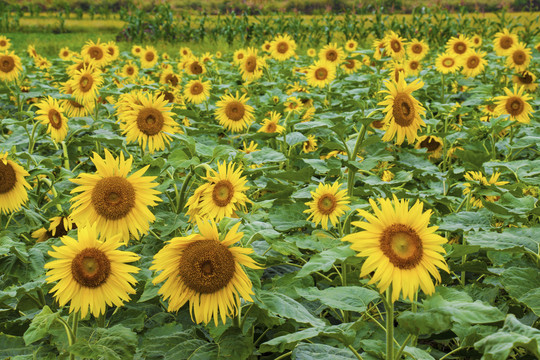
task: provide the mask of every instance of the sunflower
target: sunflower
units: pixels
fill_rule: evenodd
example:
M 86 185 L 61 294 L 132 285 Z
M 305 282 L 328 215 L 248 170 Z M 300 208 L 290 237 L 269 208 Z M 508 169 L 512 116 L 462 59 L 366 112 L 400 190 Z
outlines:
M 258 51 L 253 48 L 247 48 L 244 59 L 240 64 L 240 69 L 243 80 L 247 82 L 251 82 L 259 79 L 262 75 L 262 69 L 267 65 L 263 57 L 258 56 Z
M 315 57 L 317 54 L 316 50 L 312 48 L 311 48 L 307 50 L 307 55 L 310 57 Z
M 461 64 L 458 58 L 451 54 L 446 53 L 442 53 L 437 57 L 435 62 L 436 70 L 444 74 L 451 73 L 455 73 L 459 68 Z
M 49 219 L 50 223 L 48 229 L 44 228 L 41 228 L 33 232 L 31 236 L 36 239 L 36 242 L 42 242 L 54 237 L 59 238 L 66 235 L 69 231 L 73 229 L 77 229 L 77 225 L 73 221 L 70 216 L 57 216 Z
M 457 36 L 459 37 L 453 37 L 447 42 L 446 47 L 446 51 L 447 53 L 456 57 L 461 57 L 466 55 L 471 49 L 472 45 L 472 41 L 468 38 L 462 35 Z
M 267 118 L 263 119 L 263 123 L 261 128 L 257 131 L 259 132 L 270 133 L 277 133 L 282 134 L 285 129 L 286 128 L 278 124 L 282 116 L 278 113 L 273 111 L 271 112 L 270 113 L 270 118 Z
M 193 56 L 193 54 L 190 48 L 186 47 L 182 47 L 179 49 L 179 53 L 182 58 L 188 58 L 192 56 Z
M 85 67 L 91 67 L 91 66 L 101 71 L 99 67 L 94 62 L 90 61 L 83 60 L 75 56 L 72 56 L 71 60 L 75 63 L 67 67 L 67 72 L 70 77 L 73 77 L 77 72 L 81 70 Z M 39 58 L 39 56 L 38 55 L 35 59 Z
M 5 36 L 1 35 L 0 36 L 0 52 L 6 51 L 7 50 L 11 47 L 11 43 L 10 39 Z
M 109 58 L 109 62 L 111 62 L 115 60 L 119 57 L 120 53 L 119 49 L 117 45 L 114 41 L 109 41 L 106 45 L 105 43 L 106 54 L 107 53 Z
M 383 39 L 375 39 L 373 42 L 372 46 L 374 50 L 374 54 L 373 55 L 374 59 L 379 60 L 384 56 L 388 54 L 388 51 L 386 51 L 386 41 L 383 37 Z
M 510 115 L 510 120 L 517 121 L 523 123 L 530 123 L 530 116 L 533 112 L 532 106 L 526 101 L 532 100 L 532 96 L 528 94 L 524 94 L 524 87 L 518 87 L 518 85 L 514 85 L 513 93 L 507 88 L 503 88 L 506 95 L 495 97 L 495 100 L 497 104 L 495 111 L 498 115 Z
M 4 53 L 0 53 L 0 80 L 6 82 L 10 82 L 18 78 L 22 70 L 22 66 L 20 58 L 13 52 L 8 52 Z
M 512 46 L 518 42 L 518 39 L 516 35 L 511 33 L 506 28 L 501 32 L 495 33 L 494 46 L 494 50 L 498 56 L 503 56 L 508 55 L 509 51 Z
M 244 49 L 237 49 L 233 54 L 233 64 L 238 66 L 239 65 L 244 61 L 246 53 L 246 50 Z
M 531 49 L 526 48 L 525 44 L 520 42 L 516 42 L 508 51 L 506 65 L 507 63 L 507 67 L 511 69 L 514 68 L 516 71 L 521 72 L 525 71 L 529 65 L 531 60 Z
M 488 104 L 481 107 L 481 111 L 485 115 L 481 116 L 480 120 L 486 122 L 490 121 L 490 119 L 495 118 L 498 116 L 495 110 L 496 110 L 496 105 L 497 104 L 493 103 L 493 99 L 489 99 L 491 100 L 488 100 Z
M 392 171 L 388 170 L 383 170 L 382 174 L 380 176 L 381 180 L 385 182 L 389 182 L 393 180 L 395 176 L 395 175 Z
M 143 69 L 152 68 L 157 63 L 158 59 L 158 57 L 157 52 L 155 48 L 151 46 L 147 46 L 142 52 L 140 56 L 141 66 Z
M 355 52 L 358 46 L 358 42 L 352 39 L 351 39 L 347 41 L 346 40 L 345 46 L 345 50 L 349 52 Z
M 8 159 L 8 152 L 4 153 L 0 153 L 0 214 L 8 214 L 17 210 L 28 201 L 27 189 L 32 188 L 25 179 L 29 174 L 23 167 Z
M 350 209 L 347 205 L 350 204 L 349 198 L 346 194 L 347 190 L 339 190 L 341 184 L 336 181 L 332 185 L 320 183 L 315 191 L 311 192 L 313 200 L 304 204 L 310 207 L 304 213 L 309 213 L 308 220 L 312 219 L 316 227 L 320 222 L 323 229 L 328 230 L 328 220 L 335 227 L 339 221 L 339 219 L 346 211 Z
M 429 50 L 429 47 L 427 43 L 421 40 L 419 40 L 415 38 L 411 40 L 407 46 L 407 53 L 410 59 L 421 60 L 426 56 Z
M 103 241 L 98 240 L 97 233 L 95 225 L 78 229 L 78 241 L 66 235 L 62 238 L 63 246 L 53 246 L 54 251 L 48 251 L 49 255 L 56 259 L 49 262 L 44 266 L 47 271 L 47 283 L 58 282 L 50 291 L 54 296 L 61 307 L 70 301 L 70 312 L 81 312 L 81 318 L 85 318 L 88 312 L 97 317 L 106 313 L 106 305 L 122 306 L 125 301 L 129 301 L 129 295 L 136 292 L 133 287 L 138 281 L 130 274 L 137 273 L 140 269 L 127 263 L 138 261 L 139 256 L 133 252 L 117 250 L 122 245 L 119 234 Z
M 143 149 L 148 146 L 149 152 L 153 153 L 164 149 L 166 144 L 169 144 L 171 140 L 170 134 L 174 134 L 178 132 L 178 128 L 176 123 L 173 119 L 172 107 L 163 95 L 146 93 L 138 93 L 137 98 L 137 103 L 131 105 L 131 110 L 124 112 L 118 119 L 122 121 L 121 127 L 128 143 L 137 141 Z
M 129 61 L 122 67 L 122 71 L 121 73 L 123 77 L 132 78 L 136 78 L 139 72 L 139 68 L 134 64 L 130 61 Z
M 341 67 L 347 74 L 352 74 L 356 72 L 362 65 L 362 64 L 363 63 L 356 59 L 348 58 L 350 59 L 345 59 Z
M 217 59 L 221 59 L 222 55 L 221 51 L 216 51 L 215 56 Z
M 235 169 L 235 164 L 231 162 L 227 166 L 226 162 L 218 163 L 218 171 L 208 168 L 206 177 L 204 179 L 208 181 L 195 190 L 194 195 L 189 198 L 186 204 L 187 212 L 192 222 L 197 215 L 204 219 L 214 219 L 218 222 L 225 217 L 233 217 L 238 209 L 245 209 L 246 205 L 250 201 L 244 193 L 250 188 L 246 185 L 247 181 L 246 177 L 240 175 L 242 172 L 241 167 Z
M 401 59 L 405 54 L 405 47 L 404 49 L 405 40 L 395 33 L 396 32 L 391 31 L 385 36 L 384 40 L 385 48 L 385 52 L 393 58 L 397 60 Z
M 364 277 L 374 271 L 369 284 L 377 283 L 381 294 L 392 284 L 392 302 L 398 300 L 401 293 L 412 301 L 419 287 L 427 294 L 432 294 L 435 290 L 430 274 L 440 283 L 441 279 L 437 267 L 449 273 L 448 267 L 442 255 L 445 251 L 442 245 L 448 241 L 435 233 L 438 227 L 427 227 L 432 213 L 429 209 L 423 213 L 423 203 L 417 201 L 409 210 L 409 204 L 407 200 L 400 200 L 394 195 L 392 200 L 379 198 L 380 209 L 372 199 L 369 200 L 375 216 L 364 210 L 357 210 L 368 222 L 352 222 L 354 226 L 364 229 L 364 231 L 345 236 L 342 240 L 352 242 L 351 249 L 358 251 L 358 256 L 367 258 L 362 267 L 360 276 Z
M 307 140 L 303 142 L 302 146 L 302 150 L 304 153 L 308 153 L 316 151 L 318 147 L 317 142 L 317 140 L 314 135 L 311 134 L 307 136 Z
M 38 109 L 36 112 L 36 120 L 41 121 L 42 124 L 47 126 L 47 133 L 50 133 L 53 141 L 58 143 L 64 140 L 67 135 L 68 130 L 67 119 L 64 114 L 64 108 L 60 106 L 57 100 L 49 96 L 47 98 L 40 101 L 37 105 Z
M 210 81 L 202 81 L 200 78 L 191 80 L 185 85 L 184 96 L 187 101 L 194 104 L 199 104 L 205 101 L 209 98 L 211 85 Z
M 509 183 L 508 181 L 499 181 L 500 173 L 495 171 L 491 176 L 489 180 L 479 171 L 468 171 L 464 176 L 465 179 L 469 181 L 469 182 L 464 183 L 463 195 L 470 196 L 470 202 L 473 207 L 483 208 L 482 198 L 486 201 L 493 202 L 498 200 L 500 198 L 498 196 L 488 195 L 481 195 L 480 198 L 477 198 L 472 194 L 479 190 L 486 190 L 484 189 L 493 185 L 497 186 L 501 186 L 505 185 Z
M 168 85 L 172 87 L 178 87 L 178 86 L 180 82 L 180 76 L 177 74 L 172 70 L 166 70 L 161 73 L 160 78 L 160 84 L 167 85 Z
M 49 69 L 52 65 L 52 64 L 47 58 L 40 56 L 39 56 L 34 59 L 35 64 L 39 69 L 44 70 Z
M 417 139 L 417 143 L 415 145 L 415 149 L 420 149 L 425 148 L 429 154 L 429 158 L 439 159 L 441 156 L 443 148 L 443 141 L 440 137 L 429 135 L 431 136 L 421 136 Z
M 165 282 L 158 291 L 168 303 L 168 312 L 178 311 L 185 303 L 189 301 L 190 314 L 196 323 L 209 323 L 212 319 L 217 327 L 220 318 L 224 325 L 227 317 L 234 316 L 241 305 L 241 299 L 252 302 L 252 284 L 242 266 L 254 269 L 260 269 L 257 263 L 248 256 L 254 250 L 231 245 L 239 242 L 245 233 L 237 231 L 241 223 L 234 225 L 221 241 L 216 223 L 197 220 L 198 232 L 184 237 L 176 237 L 169 241 L 154 257 L 153 263 L 150 269 L 160 273 L 153 279 L 154 284 Z
M 400 77 L 401 78 L 405 79 L 408 75 L 407 70 L 405 63 L 404 64 L 402 60 L 398 61 L 393 61 L 389 64 L 391 71 L 391 79 L 392 79 L 396 82 L 398 82 Z
M 71 59 L 72 53 L 69 49 L 68 47 L 63 47 L 59 52 L 58 56 L 63 60 L 65 61 Z
M 213 55 L 209 52 L 204 52 L 206 53 L 202 54 L 200 58 L 203 63 L 208 63 L 213 61 Z
M 285 112 L 287 112 L 298 113 L 298 114 L 302 112 L 303 106 L 302 101 L 296 97 L 292 96 L 294 97 L 288 97 L 286 101 L 284 103 L 285 108 Z
M 466 76 L 470 77 L 474 77 L 478 75 L 485 70 L 484 68 L 487 62 L 484 58 L 487 54 L 484 52 L 471 50 L 469 53 L 464 56 L 462 62 L 463 66 L 462 73 Z
M 322 48 L 319 52 L 319 59 L 322 61 L 326 61 L 336 66 L 337 66 L 343 61 L 345 57 L 345 53 L 341 47 L 339 47 L 334 43 L 330 43 Z
M 34 45 L 33 44 L 29 44 L 27 48 L 27 52 L 30 57 L 33 58 L 37 57 L 38 55 L 37 51 L 36 50 Z
M 230 130 L 233 132 L 240 132 L 249 127 L 254 118 L 253 114 L 254 108 L 246 104 L 249 99 L 244 93 L 240 98 L 238 92 L 236 92 L 236 96 L 229 94 L 223 95 L 216 104 L 217 108 L 215 111 L 215 115 L 220 125 L 224 126 L 226 130 Z
M 425 113 L 425 108 L 412 96 L 412 92 L 423 87 L 424 84 L 419 78 L 407 85 L 404 78 L 400 77 L 398 82 L 394 81 L 385 81 L 385 85 L 388 90 L 382 90 L 381 93 L 387 93 L 384 101 L 377 104 L 386 106 L 387 107 L 383 110 L 386 114 L 384 122 L 388 124 L 388 128 L 382 139 L 384 141 L 391 141 L 396 135 L 396 145 L 402 144 L 406 136 L 409 144 L 416 140 L 418 128 L 426 125 L 421 118 Z
M 318 60 L 312 65 L 308 68 L 306 75 L 306 80 L 309 86 L 318 87 L 322 88 L 328 85 L 335 79 L 336 75 L 336 70 L 334 64 L 325 60 Z
M 277 35 L 271 43 L 271 57 L 279 61 L 284 61 L 294 56 L 297 45 L 295 41 L 287 34 L 283 35 Z
M 206 66 L 196 58 L 190 58 L 189 62 L 186 65 L 186 69 L 185 67 L 186 72 L 190 75 L 200 75 L 205 73 L 206 71 Z
M 161 199 L 157 197 L 160 192 L 154 189 L 158 184 L 153 181 L 155 177 L 143 176 L 148 166 L 128 176 L 134 158 L 125 159 L 122 152 L 119 158 L 115 158 L 109 151 L 105 149 L 105 159 L 94 153 L 92 160 L 97 169 L 94 174 L 83 173 L 71 181 L 78 185 L 71 193 L 80 193 L 72 198 L 72 219 L 78 224 L 95 224 L 102 237 L 108 239 L 114 238 L 127 244 L 131 235 L 139 240 L 141 234 L 147 233 L 149 229 L 149 222 L 156 220 L 154 215 L 147 206 L 155 206 Z M 121 234 L 120 238 L 115 238 L 117 234 Z
M 260 149 L 258 149 L 258 144 L 253 141 L 249 141 L 251 142 L 248 144 L 244 141 L 243 143 L 243 147 L 240 149 L 238 150 L 246 154 L 249 154 L 253 152 L 260 151 Z
M 519 86 L 523 86 L 527 91 L 532 92 L 536 91 L 538 85 L 536 82 L 537 77 L 531 72 L 529 71 L 523 71 L 521 74 L 513 75 L 512 79 L 514 83 L 518 85 Z
M 267 40 L 265 40 L 263 44 L 262 46 L 261 44 L 261 50 L 269 54 L 271 51 L 271 42 Z
M 420 60 L 414 58 L 406 61 L 404 65 L 405 71 L 405 73 L 409 76 L 418 76 L 419 72 L 423 69 L 421 65 Z
M 91 113 L 94 108 L 95 104 L 94 102 L 90 102 L 85 104 L 82 104 L 72 99 L 64 99 L 60 101 L 63 109 L 64 107 L 65 114 L 69 117 L 81 117 L 86 116 Z M 66 81 L 63 85 L 61 89 L 63 93 L 69 95 L 73 94 L 73 89 L 70 81 Z
M 100 70 L 91 65 L 89 67 L 85 66 L 74 74 L 70 83 L 73 92 L 72 94 L 76 101 L 82 104 L 93 102 L 98 98 L 98 88 L 102 86 L 103 80 Z
M 139 45 L 133 45 L 131 49 L 132 56 L 133 55 L 138 57 L 142 54 L 143 48 Z
M 477 48 L 481 47 L 482 43 L 482 39 L 478 34 L 474 34 L 471 38 L 471 42 L 472 42 L 471 46 L 475 48 Z
M 110 62 L 110 57 L 106 49 L 106 45 L 100 42 L 100 39 L 96 44 L 92 40 L 88 40 L 81 50 L 81 55 L 85 61 L 92 61 L 96 66 L 101 67 L 106 65 Z

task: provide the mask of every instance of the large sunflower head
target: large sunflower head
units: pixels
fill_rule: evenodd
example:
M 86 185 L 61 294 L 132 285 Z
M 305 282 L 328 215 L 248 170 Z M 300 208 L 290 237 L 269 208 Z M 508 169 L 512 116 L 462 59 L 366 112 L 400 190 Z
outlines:
M 391 31 L 384 37 L 385 52 L 393 58 L 397 60 L 402 59 L 405 54 L 405 39 L 400 37 L 399 35 L 392 31 Z
M 384 120 L 388 125 L 386 132 L 382 139 L 385 141 L 391 141 L 396 135 L 396 144 L 400 145 L 404 140 L 406 136 L 408 143 L 413 143 L 417 137 L 417 132 L 420 127 L 425 125 L 424 121 L 420 118 L 425 114 L 425 108 L 412 96 L 412 92 L 423 87 L 424 84 L 419 78 L 407 85 L 404 79 L 400 76 L 399 81 L 386 81 L 385 83 L 387 90 L 380 91 L 387 94 L 384 100 L 377 105 L 386 105 L 384 111 L 386 115 Z
M 448 41 L 446 45 L 446 49 L 447 53 L 453 55 L 457 57 L 461 57 L 466 55 L 470 51 L 472 47 L 472 41 L 468 38 L 461 34 L 457 37 L 453 37 Z
M 20 58 L 13 52 L 9 52 L 1 53 L 0 51 L 0 80 L 6 82 L 10 82 L 18 78 L 22 70 L 22 64 Z
M 534 111 L 528 101 L 532 100 L 532 96 L 524 93 L 524 87 L 518 87 L 518 85 L 514 85 L 513 92 L 507 88 L 503 88 L 506 95 L 496 97 L 495 100 L 497 105 L 494 111 L 499 115 L 509 115 L 511 120 L 523 123 L 530 123 L 530 116 Z
M 352 222 L 354 226 L 361 228 L 365 231 L 345 236 L 342 240 L 352 242 L 351 249 L 358 251 L 358 256 L 367 258 L 362 267 L 360 276 L 363 277 L 374 272 L 369 284 L 377 283 L 381 293 L 388 289 L 392 285 L 391 301 L 396 301 L 402 292 L 404 298 L 409 298 L 412 302 L 419 287 L 428 295 L 433 293 L 435 289 L 430 275 L 440 282 L 441 278 L 437 267 L 449 273 L 448 267 L 442 255 L 446 252 L 442 246 L 447 240 L 436 234 L 437 226 L 429 227 L 430 210 L 424 212 L 422 203 L 418 201 L 409 209 L 409 204 L 407 200 L 398 200 L 394 194 L 393 200 L 387 199 L 378 199 L 380 207 L 371 199 L 369 200 L 375 215 L 363 210 L 358 210 L 360 215 L 365 218 L 368 222 Z
M 139 256 L 133 252 L 123 251 L 116 249 L 123 244 L 119 240 L 122 236 L 118 234 L 104 241 L 98 240 L 98 233 L 95 226 L 89 226 L 78 229 L 78 241 L 66 235 L 62 238 L 63 246 L 53 246 L 54 251 L 49 251 L 49 255 L 55 259 L 44 265 L 47 270 L 47 282 L 50 283 L 58 281 L 51 291 L 61 307 L 70 301 L 70 312 L 81 312 L 81 318 L 85 317 L 89 312 L 96 317 L 106 314 L 106 305 L 122 306 L 125 301 L 129 301 L 130 294 L 135 294 L 134 286 L 137 281 L 131 274 L 138 272 L 140 268 L 127 264 L 138 260 Z
M 495 33 L 494 46 L 494 50 L 498 56 L 503 56 L 508 55 L 509 51 L 512 46 L 518 42 L 518 39 L 516 35 L 511 33 L 506 28 L 501 32 Z
M 81 70 L 76 71 L 72 78 L 71 77 L 70 85 L 72 89 L 72 94 L 76 101 L 83 104 L 94 102 L 97 98 L 99 89 L 103 83 L 103 78 L 99 69 L 90 64 L 87 66 L 83 66 Z
M 161 193 L 154 189 L 158 184 L 153 181 L 156 177 L 143 176 L 148 166 L 130 175 L 133 158 L 125 159 L 122 152 L 116 159 L 109 151 L 105 149 L 105 159 L 101 158 L 98 154 L 94 153 L 92 160 L 97 169 L 95 173 L 83 173 L 71 181 L 80 186 L 72 190 L 72 194 L 79 193 L 72 198 L 72 218 L 80 226 L 96 224 L 98 230 L 103 238 L 109 239 L 120 233 L 120 240 L 127 244 L 131 235 L 137 239 L 149 230 L 149 223 L 155 221 L 155 216 L 147 207 L 156 205 L 160 200 L 156 195 Z
M 341 47 L 334 43 L 330 43 L 322 48 L 319 52 L 319 59 L 322 61 L 326 61 L 333 64 L 334 66 L 338 66 L 345 58 L 345 53 Z
M 208 323 L 213 319 L 217 327 L 220 318 L 224 324 L 228 316 L 234 316 L 241 305 L 241 298 L 247 301 L 252 301 L 252 283 L 244 271 L 243 266 L 254 269 L 260 269 L 256 262 L 248 256 L 253 250 L 233 245 L 242 239 L 243 233 L 238 231 L 240 223 L 235 224 L 225 236 L 220 236 L 215 223 L 197 220 L 198 232 L 184 237 L 173 238 L 154 257 L 153 265 L 149 268 L 159 273 L 153 281 L 154 284 L 165 282 L 158 291 L 168 303 L 168 311 L 178 311 L 188 300 L 191 315 L 196 323 Z
M 253 48 L 246 49 L 243 61 L 240 62 L 240 69 L 243 80 L 250 82 L 259 79 L 262 75 L 262 69 L 266 66 L 266 62 L 262 56 L 258 56 L 258 51 Z
M 306 80 L 309 86 L 318 87 L 322 88 L 328 85 L 335 79 L 336 75 L 336 69 L 334 63 L 329 62 L 325 60 L 318 60 L 312 65 L 308 69 L 306 76 Z
M 296 42 L 287 34 L 283 35 L 277 35 L 271 43 L 271 50 L 270 48 L 272 58 L 273 58 L 279 61 L 284 61 L 290 58 L 295 55 L 295 51 L 297 46 Z
M 145 69 L 150 68 L 151 68 L 156 64 L 158 60 L 158 56 L 157 52 L 155 48 L 151 46 L 147 46 L 140 54 L 141 68 Z
M 25 169 L 13 161 L 8 159 L 8 152 L 4 153 L 0 153 L 0 214 L 7 214 L 19 210 L 21 206 L 28 201 L 27 189 L 32 188 L 25 179 L 25 177 L 30 175 Z
M 37 104 L 38 109 L 36 112 L 36 120 L 40 121 L 43 125 L 47 126 L 47 132 L 50 133 L 53 141 L 58 143 L 64 140 L 68 131 L 67 119 L 64 114 L 64 108 L 60 106 L 57 100 L 49 96 Z
M 511 69 L 514 68 L 516 71 L 521 72 L 525 71 L 528 67 L 530 63 L 532 57 L 531 55 L 532 51 L 526 47 L 526 44 L 520 42 L 516 42 L 508 51 L 506 65 L 507 63 L 507 67 Z
M 245 94 L 240 97 L 237 91 L 236 96 L 229 94 L 224 95 L 216 104 L 217 108 L 215 111 L 215 115 L 220 125 L 224 126 L 226 130 L 230 130 L 233 132 L 240 132 L 249 127 L 254 118 L 253 112 L 254 108 L 247 104 L 248 99 Z
M 429 47 L 427 43 L 421 40 L 415 39 L 414 39 L 408 44 L 407 49 L 407 53 L 409 58 L 412 59 L 420 60 L 424 58 L 427 54 L 429 50 Z
M 188 82 L 185 86 L 184 92 L 184 96 L 187 101 L 194 104 L 199 104 L 205 101 L 209 98 L 211 85 L 210 81 L 203 81 L 200 79 L 193 79 Z
M 339 190 L 341 184 L 336 181 L 332 185 L 320 183 L 315 191 L 311 193 L 313 200 L 305 204 L 310 208 L 304 211 L 304 213 L 309 213 L 308 220 L 312 219 L 316 226 L 321 223 L 323 229 L 327 230 L 329 220 L 332 226 L 336 226 L 339 221 L 339 217 L 343 215 L 346 211 L 350 209 L 348 205 L 350 202 L 345 189 Z
M 84 60 L 90 62 L 90 61 L 94 63 L 100 67 L 107 65 L 111 59 L 111 57 L 108 52 L 105 44 L 100 42 L 100 39 L 95 44 L 91 39 L 82 47 L 81 54 Z
M 446 53 L 442 53 L 437 57 L 435 62 L 436 70 L 444 74 L 450 73 L 454 73 L 458 70 L 461 65 L 460 58 L 456 57 L 455 55 Z
M 485 66 L 488 62 L 483 58 L 487 55 L 485 52 L 470 50 L 463 58 L 462 64 L 463 66 L 462 73 L 469 77 L 475 77 L 483 71 Z

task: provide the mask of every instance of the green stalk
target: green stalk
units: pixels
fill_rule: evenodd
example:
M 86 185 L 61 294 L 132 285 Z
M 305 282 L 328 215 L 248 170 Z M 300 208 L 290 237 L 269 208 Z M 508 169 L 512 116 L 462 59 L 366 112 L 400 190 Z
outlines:
M 68 149 L 66 144 L 65 141 L 63 141 L 61 142 L 63 151 L 64 159 L 64 167 L 68 170 L 70 170 L 69 159 Z
M 385 326 L 386 330 L 386 360 L 395 360 L 394 353 L 394 309 L 394 305 L 392 299 L 392 285 L 390 285 L 386 291 L 386 299 L 384 299 L 384 304 L 386 312 L 386 322 Z
M 29 139 L 29 148 L 28 150 L 29 154 L 32 154 L 35 143 L 35 134 L 39 123 L 38 122 L 34 122 L 32 131 L 31 135 Z
M 194 173 L 194 169 L 191 169 L 189 173 L 186 177 L 183 183 L 180 191 L 180 195 L 178 199 L 177 206 L 177 210 L 178 212 L 182 211 L 183 207 L 184 207 L 186 191 L 188 185 Z
M 355 161 L 358 152 L 364 140 L 367 128 L 363 123 L 362 126 L 358 134 L 356 143 L 352 153 L 350 155 L 349 161 Z M 356 173 L 356 169 L 349 165 L 349 169 L 347 185 L 347 194 L 349 197 L 352 196 L 354 184 L 354 178 Z
M 445 99 L 445 79 L 444 73 L 441 73 L 441 103 L 444 103 Z

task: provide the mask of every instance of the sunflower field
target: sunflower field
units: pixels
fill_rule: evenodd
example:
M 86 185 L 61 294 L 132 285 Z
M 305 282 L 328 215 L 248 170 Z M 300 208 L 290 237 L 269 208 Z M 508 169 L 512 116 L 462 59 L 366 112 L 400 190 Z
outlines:
M 540 27 L 510 26 L 482 19 L 462 31 L 459 17 L 446 18 L 444 34 L 429 26 L 417 33 L 414 23 L 392 22 L 393 26 L 376 25 L 379 32 L 349 30 L 329 41 L 310 41 L 309 32 L 284 31 L 269 22 L 276 33 L 265 37 L 260 32 L 248 43 L 237 44 L 232 51 L 169 43 L 163 51 L 147 39 L 126 43 L 89 38 L 81 48 L 64 44 L 56 56 L 44 56 L 38 42 L 21 51 L 11 37 L 0 34 L 0 359 L 262 359 L 362 359 L 367 360 L 540 359 L 540 135 L 538 85 L 540 54 Z

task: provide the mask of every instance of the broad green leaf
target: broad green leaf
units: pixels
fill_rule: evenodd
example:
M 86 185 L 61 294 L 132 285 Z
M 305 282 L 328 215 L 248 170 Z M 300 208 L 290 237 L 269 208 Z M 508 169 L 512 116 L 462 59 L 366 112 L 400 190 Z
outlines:
M 281 231 L 286 231 L 290 230 L 294 228 L 298 228 L 306 226 L 309 223 L 306 221 L 307 215 L 302 213 L 306 208 L 304 204 L 294 203 L 296 204 L 282 205 L 271 209 L 269 215 L 269 220 L 276 230 Z
M 281 153 L 269 148 L 264 148 L 259 151 L 253 152 L 245 156 L 245 159 L 255 164 L 260 164 L 272 162 L 284 162 L 287 158 Z
M 5 359 L 10 359 L 10 358 L 18 355 L 31 354 L 34 349 L 30 346 L 26 345 L 24 340 L 19 336 L 14 336 L 0 333 L 0 358 Z
M 405 352 L 413 356 L 412 360 L 413 359 L 418 360 L 434 360 L 434 359 L 427 351 L 414 347 L 406 346 L 405 348 Z M 406 359 L 411 359 L 411 357 L 406 355 Z
M 23 338 L 27 345 L 39 340 L 46 336 L 50 327 L 54 321 L 56 319 L 60 316 L 58 312 L 54 313 L 52 311 L 48 306 L 44 306 L 41 312 L 35 316 L 30 325 L 27 331 L 24 333 Z
M 537 254 L 540 242 L 538 235 L 540 228 L 539 226 L 528 228 L 512 228 L 506 229 L 501 233 L 487 231 L 471 232 L 464 236 L 468 244 L 473 245 L 477 245 L 486 250 L 493 250 L 513 252 L 526 252 L 530 251 Z
M 69 352 L 82 358 L 97 358 L 109 360 L 119 360 L 126 359 L 133 356 L 138 342 L 136 333 L 129 329 L 121 325 L 116 325 L 109 328 L 96 328 L 90 337 L 78 337 L 77 342 L 68 348 Z
M 510 295 L 526 305 L 538 316 L 540 316 L 540 281 L 539 270 L 536 268 L 526 268 L 510 267 L 501 274 L 500 280 L 504 288 Z
M 295 320 L 300 323 L 306 323 L 315 326 L 322 326 L 325 324 L 323 320 L 315 317 L 301 304 L 288 296 L 278 293 L 262 290 L 259 294 L 260 302 L 258 302 L 259 307 L 267 310 L 276 316 Z
M 297 144 L 302 143 L 308 140 L 306 136 L 299 132 L 293 132 L 285 135 L 286 142 L 289 146 L 293 146 Z M 279 137 L 278 140 L 280 139 Z
M 166 360 L 176 360 L 181 359 L 198 360 L 217 359 L 219 355 L 219 347 L 217 344 L 202 340 L 198 339 L 191 339 L 178 344 L 171 349 L 166 352 L 163 359 Z
M 293 351 L 291 355 L 291 359 L 302 360 L 326 360 L 330 359 L 339 360 L 350 360 L 357 359 L 350 349 L 341 349 L 326 345 L 322 344 L 303 344 L 298 345 Z
M 298 273 L 297 276 L 300 277 L 306 276 L 314 272 L 319 271 L 328 271 L 337 260 L 343 261 L 347 258 L 356 254 L 356 252 L 347 245 L 345 246 L 341 245 L 324 251 L 311 257 L 311 258 L 302 268 Z
M 326 306 L 343 310 L 350 311 L 362 312 L 366 311 L 368 304 L 378 298 L 379 298 L 379 294 L 375 291 L 361 287 L 355 286 L 342 286 L 335 288 L 329 288 L 322 290 L 320 290 L 314 287 L 303 289 L 297 289 L 298 294 L 307 300 L 312 301 L 319 301 Z
M 491 214 L 485 211 L 474 212 L 462 211 L 462 212 L 451 214 L 443 217 L 442 222 L 438 225 L 441 230 L 451 231 L 455 231 L 460 230 L 465 231 L 485 229 L 486 230 L 491 228 Z

